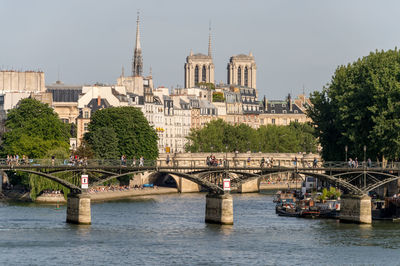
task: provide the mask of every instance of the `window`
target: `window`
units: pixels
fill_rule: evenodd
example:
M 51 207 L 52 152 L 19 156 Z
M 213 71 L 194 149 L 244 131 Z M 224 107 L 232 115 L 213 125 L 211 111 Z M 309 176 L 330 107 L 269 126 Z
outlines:
M 275 119 L 272 119 L 271 123 L 272 121 L 272 124 L 275 124 Z
M 274 107 L 274 104 L 272 102 L 271 107 Z
M 295 119 L 295 122 L 299 122 L 298 119 Z
M 288 112 L 285 110 L 283 110 L 283 114 L 286 114 Z
M 207 66 L 203 65 L 202 72 L 202 82 L 206 82 L 206 67 Z
M 299 112 L 296 110 L 294 110 L 294 113 L 297 114 Z
M 89 118 L 89 111 L 84 111 L 84 118 Z
M 199 68 L 196 64 L 195 71 L 194 75 L 195 73 L 195 84 L 198 84 L 199 82 Z
M 241 72 L 241 68 L 239 65 L 238 72 L 238 85 L 241 85 L 242 81 L 241 79 L 241 75 L 242 71 Z
M 276 110 L 271 110 L 271 114 L 272 112 L 274 115 L 275 111 Z
M 87 132 L 88 130 L 88 123 L 84 123 L 84 132 Z
M 248 87 L 248 69 L 249 68 L 245 67 L 244 72 L 244 86 Z

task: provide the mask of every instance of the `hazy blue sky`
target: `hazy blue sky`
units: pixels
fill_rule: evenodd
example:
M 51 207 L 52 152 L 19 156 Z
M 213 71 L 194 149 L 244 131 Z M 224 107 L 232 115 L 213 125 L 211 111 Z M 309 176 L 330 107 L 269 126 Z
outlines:
M 73 84 L 114 83 L 121 72 L 121 67 L 125 65 L 125 73 L 130 73 L 135 35 L 137 9 L 141 11 L 141 35 L 145 75 L 151 66 L 155 86 L 182 86 L 184 82 L 184 64 L 189 51 L 206 53 L 208 42 L 208 22 L 212 20 L 212 39 L 216 81 L 226 82 L 226 67 L 230 56 L 251 51 L 255 57 L 257 65 L 257 85 L 260 96 L 265 95 L 270 99 L 284 98 L 289 92 L 295 95 L 302 92 L 304 86 L 306 93 L 321 89 L 330 79 L 337 66 L 351 62 L 375 49 L 391 49 L 400 44 L 400 1 L 332 1 L 314 0 L 240 1 L 230 0 L 172 1 L 92 0 L 44 1 L 0 0 L 0 23 L 1 27 L 0 50 L 0 68 L 22 70 L 39 69 L 45 71 L 46 83 L 56 82 L 59 69 L 62 81 Z

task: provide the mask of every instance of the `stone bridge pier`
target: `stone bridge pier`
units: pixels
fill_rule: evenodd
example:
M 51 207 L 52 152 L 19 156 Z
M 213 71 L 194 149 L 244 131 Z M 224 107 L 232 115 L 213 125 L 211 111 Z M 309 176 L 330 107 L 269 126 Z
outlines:
M 371 198 L 367 195 L 341 195 L 341 200 L 340 213 L 339 218 L 341 222 L 357 223 L 361 223 L 368 224 L 372 223 L 371 206 Z
M 84 192 L 80 194 L 76 193 L 72 193 L 68 194 L 67 207 L 67 216 L 66 221 L 67 223 L 80 224 L 91 224 L 91 201 L 90 196 L 88 193 Z
M 233 225 L 233 197 L 229 194 L 222 194 L 210 193 L 206 195 L 206 201 L 205 222 L 208 223 L 218 224 L 225 225 Z

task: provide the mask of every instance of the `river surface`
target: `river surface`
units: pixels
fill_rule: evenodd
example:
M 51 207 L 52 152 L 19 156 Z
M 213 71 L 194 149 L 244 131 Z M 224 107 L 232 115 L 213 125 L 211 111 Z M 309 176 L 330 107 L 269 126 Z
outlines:
M 319 264 L 328 265 L 346 264 L 359 265 L 400 265 L 400 223 L 382 222 L 375 222 L 371 225 L 342 224 L 334 220 L 318 220 L 280 217 L 275 214 L 272 195 L 260 194 L 234 195 L 234 226 L 208 225 L 204 223 L 205 205 L 205 194 L 195 193 L 140 197 L 127 200 L 92 204 L 92 225 L 88 226 L 71 225 L 66 223 L 66 206 L 61 206 L 61 210 L 56 210 L 55 206 L 17 203 L 0 203 L 0 265 L 130 265 L 223 265 L 300 265 Z

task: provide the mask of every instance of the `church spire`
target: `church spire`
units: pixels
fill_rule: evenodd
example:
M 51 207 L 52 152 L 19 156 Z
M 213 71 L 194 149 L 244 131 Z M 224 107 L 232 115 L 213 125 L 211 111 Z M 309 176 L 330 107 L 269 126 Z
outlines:
M 209 35 L 208 50 L 208 56 L 210 57 L 212 56 L 211 43 L 211 20 L 209 23 Z
M 139 19 L 139 11 L 137 14 L 137 20 L 136 37 L 136 41 L 135 45 L 134 54 L 132 65 L 132 75 L 135 76 L 142 76 L 143 66 L 142 52 L 140 42 L 140 35 L 139 24 L 140 20 Z

